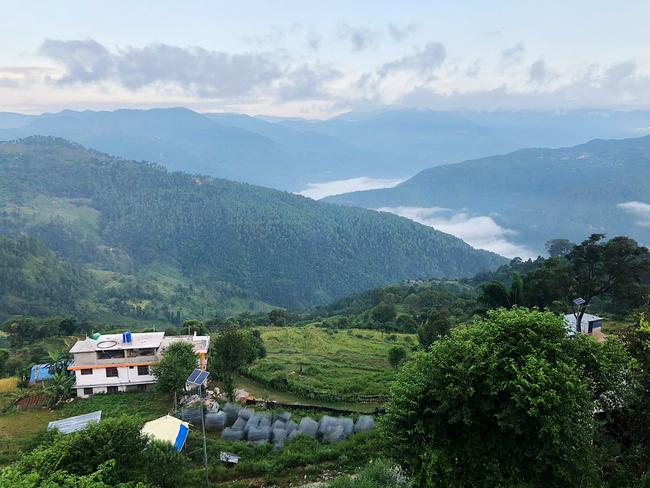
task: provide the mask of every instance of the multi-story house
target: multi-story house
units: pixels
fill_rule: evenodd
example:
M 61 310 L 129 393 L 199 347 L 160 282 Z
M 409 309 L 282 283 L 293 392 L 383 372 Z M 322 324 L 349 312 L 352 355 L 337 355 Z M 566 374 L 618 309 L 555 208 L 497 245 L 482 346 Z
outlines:
M 191 343 L 197 356 L 197 366 L 204 370 L 207 365 L 207 357 L 210 341 L 210 336 L 165 336 L 164 332 L 138 333 L 125 332 L 121 334 L 96 335 L 76 342 L 70 351 L 74 359 L 67 369 L 74 372 L 76 381 L 75 386 L 78 397 L 84 398 L 97 393 L 114 393 L 135 390 L 145 390 L 155 383 L 156 379 L 151 373 L 151 367 L 158 363 L 165 348 L 174 341 L 185 341 Z

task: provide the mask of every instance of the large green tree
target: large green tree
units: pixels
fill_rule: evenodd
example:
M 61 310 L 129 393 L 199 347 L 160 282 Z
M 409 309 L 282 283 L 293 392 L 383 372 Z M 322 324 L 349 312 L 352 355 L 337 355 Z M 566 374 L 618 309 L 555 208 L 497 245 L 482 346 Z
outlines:
M 389 453 L 412 475 L 417 486 L 466 487 L 503 486 L 532 487 L 544 486 L 565 487 L 584 486 L 594 475 L 596 455 L 592 457 L 595 425 L 594 413 L 597 408 L 610 408 L 600 384 L 621 392 L 630 370 L 629 360 L 605 360 L 611 355 L 589 337 L 567 337 L 561 318 L 549 312 L 532 311 L 516 308 L 490 311 L 471 326 L 455 329 L 449 337 L 435 342 L 428 353 L 421 353 L 402 367 L 392 393 L 392 397 L 381 423 Z M 601 368 L 591 367 L 593 363 L 610 365 L 605 374 Z M 589 340 L 588 346 L 579 347 Z
M 451 321 L 449 313 L 446 309 L 434 309 L 429 314 L 425 322 L 417 328 L 417 332 L 419 343 L 427 350 L 436 340 L 449 334 L 451 327 Z
M 245 366 L 253 363 L 258 357 L 262 357 L 265 353 L 261 337 L 250 330 L 241 328 L 237 326 L 228 326 L 213 337 L 209 362 L 209 368 L 215 377 L 220 380 L 227 396 L 232 400 L 234 396 L 234 375 Z
M 579 245 L 575 246 L 568 256 L 574 271 L 574 293 L 585 301 L 576 312 L 576 326 L 577 332 L 581 332 L 581 321 L 588 307 L 595 298 L 608 295 L 624 303 L 633 305 L 638 303 L 644 294 L 644 281 L 650 271 L 650 254 L 647 248 L 638 245 L 636 241 L 627 237 L 616 237 L 605 241 L 605 234 L 593 234 Z
M 178 393 L 184 389 L 188 376 L 197 366 L 197 358 L 193 351 L 193 345 L 184 341 L 176 341 L 167 346 L 163 352 L 160 363 L 152 368 L 152 374 L 157 378 L 156 388 L 160 391 L 167 393 Z

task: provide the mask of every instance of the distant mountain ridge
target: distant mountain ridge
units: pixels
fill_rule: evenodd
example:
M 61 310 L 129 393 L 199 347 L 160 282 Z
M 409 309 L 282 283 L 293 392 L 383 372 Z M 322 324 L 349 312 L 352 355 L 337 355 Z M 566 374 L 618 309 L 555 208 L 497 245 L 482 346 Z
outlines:
M 459 239 L 396 216 L 317 202 L 297 195 L 220 179 L 169 172 L 157 165 L 119 159 L 58 139 L 39 136 L 0 145 L 0 233 L 25 233 L 43 240 L 50 248 L 71 260 L 97 269 L 145 276 L 154 273 L 206 289 L 217 286 L 246 292 L 248 297 L 278 306 L 297 307 L 326 303 L 349 293 L 407 278 L 470 276 L 484 269 L 492 269 L 505 261 L 495 254 L 474 249 Z
M 405 109 L 363 113 L 355 112 L 320 121 L 258 117 L 229 113 L 202 114 L 183 108 L 160 108 L 147 110 L 83 111 L 66 111 L 35 116 L 0 112 L 0 140 L 10 140 L 35 135 L 62 137 L 91 148 L 128 159 L 156 162 L 172 170 L 219 177 L 292 191 L 304 190 L 308 184 L 361 177 L 391 179 L 405 178 L 429 167 L 531 147 L 558 147 L 579 144 L 595 137 L 608 138 L 634 137 L 650 132 L 650 111 L 625 112 L 606 110 L 579 110 L 563 112 L 445 112 Z
M 326 201 L 368 208 L 425 208 L 442 207 L 477 215 L 489 215 L 500 225 L 517 233 L 509 238 L 542 253 L 545 240 L 553 238 L 567 238 L 577 241 L 596 231 L 613 235 L 629 235 L 646 244 L 650 243 L 650 211 L 645 219 L 629 202 L 638 202 L 637 209 L 650 202 L 650 136 L 640 138 L 617 140 L 594 140 L 578 146 L 556 149 L 526 149 L 503 155 L 487 157 L 456 164 L 435 167 L 423 171 L 394 188 L 352 193 L 330 197 Z

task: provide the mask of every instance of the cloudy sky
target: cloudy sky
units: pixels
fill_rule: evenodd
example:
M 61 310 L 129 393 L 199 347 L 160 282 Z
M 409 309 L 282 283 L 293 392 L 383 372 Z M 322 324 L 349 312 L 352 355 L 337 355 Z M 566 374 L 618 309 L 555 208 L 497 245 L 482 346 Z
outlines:
M 484 1 L 271 1 L 80 1 L 28 0 L 3 4 L 3 27 L 0 32 L 0 110 L 36 113 L 64 109 L 101 109 L 180 105 L 204 111 L 233 111 L 284 116 L 325 117 L 347 111 L 393 106 L 476 109 L 564 108 L 579 107 L 650 108 L 650 37 L 646 26 L 650 15 L 650 2 L 618 0 Z

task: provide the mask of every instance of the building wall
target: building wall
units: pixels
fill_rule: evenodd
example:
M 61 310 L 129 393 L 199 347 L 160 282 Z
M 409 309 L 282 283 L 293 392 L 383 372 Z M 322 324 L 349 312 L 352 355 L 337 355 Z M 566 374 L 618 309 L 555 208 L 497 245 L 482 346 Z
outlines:
M 89 396 L 83 393 L 83 389 L 90 387 L 94 388 L 93 393 L 97 393 L 106 392 L 106 387 L 111 386 L 118 386 L 120 391 L 125 391 L 127 386 L 131 385 L 148 384 L 152 384 L 156 381 L 150 370 L 148 375 L 138 375 L 138 366 L 123 366 L 117 368 L 118 377 L 106 377 L 106 367 L 98 368 L 93 368 L 92 374 L 86 375 L 81 374 L 81 370 L 75 370 L 75 376 L 76 382 L 75 387 L 79 396 L 84 397 Z

